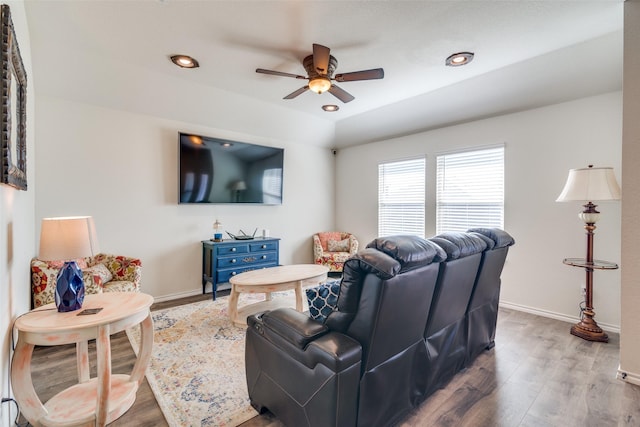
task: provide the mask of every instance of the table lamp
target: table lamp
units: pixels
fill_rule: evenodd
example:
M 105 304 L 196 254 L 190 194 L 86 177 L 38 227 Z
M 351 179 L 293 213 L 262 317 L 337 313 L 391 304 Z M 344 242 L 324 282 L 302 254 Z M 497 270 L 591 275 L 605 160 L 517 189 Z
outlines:
M 81 309 L 85 293 L 83 275 L 75 260 L 84 257 L 93 256 L 98 250 L 95 229 L 92 217 L 88 216 L 81 217 L 71 217 L 43 218 L 41 226 L 39 258 L 46 261 L 64 261 L 64 265 L 60 270 L 57 276 L 55 292 L 55 304 L 59 312 L 67 312 Z
M 586 279 L 585 306 L 582 312 L 580 321 L 571 328 L 571 334 L 592 341 L 608 342 L 608 337 L 597 324 L 593 318 L 595 314 L 593 307 L 593 269 L 613 269 L 618 268 L 617 264 L 593 259 L 593 243 L 595 224 L 601 215 L 593 201 L 620 200 L 620 188 L 611 167 L 594 167 L 590 164 L 587 168 L 571 169 L 564 188 L 556 201 L 558 202 L 579 201 L 586 202 L 583 211 L 579 213 L 579 218 L 584 221 L 587 238 L 586 258 L 582 259 L 577 258 L 565 259 L 564 263 L 570 265 L 584 268 L 586 272 Z

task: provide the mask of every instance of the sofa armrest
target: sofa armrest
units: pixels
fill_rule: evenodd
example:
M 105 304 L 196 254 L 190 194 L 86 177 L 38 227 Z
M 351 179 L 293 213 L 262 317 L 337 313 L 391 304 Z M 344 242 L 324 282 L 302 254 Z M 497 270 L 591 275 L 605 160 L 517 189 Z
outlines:
M 300 312 L 288 309 L 277 309 L 272 311 L 267 312 L 262 315 L 262 320 L 265 328 L 268 328 L 276 332 L 285 339 L 299 348 L 303 349 L 312 341 L 327 333 L 329 329 L 324 325 L 312 319 L 308 316 Z
M 324 365 L 334 372 L 340 372 L 360 362 L 362 355 L 362 347 L 358 341 L 342 333 L 330 331 L 327 326 L 313 320 L 303 313 L 298 312 L 290 308 L 281 308 L 272 311 L 247 317 L 249 333 L 256 333 L 264 338 L 296 360 L 310 368 L 320 364 Z
M 314 260 L 321 260 L 323 256 L 324 252 L 319 238 L 317 234 L 316 234 L 314 235 L 313 236 L 313 246 Z
M 350 241 L 349 247 L 349 251 L 350 255 L 353 255 L 357 253 L 359 248 L 359 243 L 355 236 L 350 234 L 349 239 L 349 243 Z
M 54 302 L 54 296 L 56 283 L 56 279 L 59 269 L 51 266 L 46 262 L 35 258 L 31 260 L 31 264 L 32 304 L 34 308 Z

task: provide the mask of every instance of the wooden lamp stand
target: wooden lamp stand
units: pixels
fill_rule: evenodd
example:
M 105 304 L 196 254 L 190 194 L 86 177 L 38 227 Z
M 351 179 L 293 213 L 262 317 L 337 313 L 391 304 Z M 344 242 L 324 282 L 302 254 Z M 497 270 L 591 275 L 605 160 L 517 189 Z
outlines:
M 593 260 L 593 247 L 594 231 L 596 228 L 595 223 L 599 217 L 599 213 L 595 208 L 597 207 L 592 202 L 588 202 L 579 217 L 585 221 L 585 227 L 587 238 L 587 249 L 586 258 L 568 258 L 562 261 L 565 264 L 585 269 L 586 279 L 585 307 L 581 313 L 581 320 L 571 328 L 570 333 L 574 335 L 589 341 L 608 342 L 608 336 L 598 325 L 594 319 L 595 315 L 593 308 L 593 275 L 594 269 L 618 269 L 617 264 L 606 261 Z

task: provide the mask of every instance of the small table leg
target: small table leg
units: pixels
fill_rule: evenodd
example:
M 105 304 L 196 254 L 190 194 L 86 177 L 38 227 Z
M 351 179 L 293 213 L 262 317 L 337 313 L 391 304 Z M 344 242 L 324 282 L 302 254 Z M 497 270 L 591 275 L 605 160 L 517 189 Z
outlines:
M 302 288 L 302 281 L 298 281 L 296 284 L 295 289 L 296 309 L 298 312 L 302 312 L 303 310 Z
M 78 373 L 78 382 L 83 383 L 89 381 L 90 377 L 89 359 L 88 348 L 88 342 L 86 341 L 76 342 L 77 371 Z
M 116 409 L 114 408 L 109 408 L 109 398 L 111 386 L 111 359 L 110 336 L 110 325 L 103 325 L 98 327 L 98 335 L 96 341 L 97 369 L 98 382 L 97 387 L 96 426 L 105 426 L 110 409 Z
M 238 316 L 238 302 L 239 294 L 236 290 L 235 285 L 232 284 L 230 295 L 229 304 L 229 317 L 234 323 L 239 321 Z

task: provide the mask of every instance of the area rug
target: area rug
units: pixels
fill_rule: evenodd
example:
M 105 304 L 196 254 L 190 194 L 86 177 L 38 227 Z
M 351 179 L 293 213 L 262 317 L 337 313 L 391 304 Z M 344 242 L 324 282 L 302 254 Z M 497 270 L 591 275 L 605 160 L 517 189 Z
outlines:
M 228 318 L 228 297 L 219 297 L 216 301 L 208 300 L 151 312 L 154 323 L 154 338 L 153 355 L 146 373 L 147 380 L 169 425 L 174 426 L 236 426 L 256 416 L 257 412 L 250 406 L 245 379 L 244 347 L 246 329 L 234 326 Z M 138 326 L 126 332 L 136 353 L 139 347 L 140 334 Z M 263 299 L 263 294 L 240 294 L 239 306 Z M 274 298 L 291 297 L 293 307 L 293 292 L 273 293 Z

